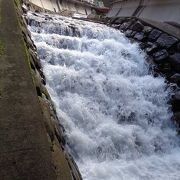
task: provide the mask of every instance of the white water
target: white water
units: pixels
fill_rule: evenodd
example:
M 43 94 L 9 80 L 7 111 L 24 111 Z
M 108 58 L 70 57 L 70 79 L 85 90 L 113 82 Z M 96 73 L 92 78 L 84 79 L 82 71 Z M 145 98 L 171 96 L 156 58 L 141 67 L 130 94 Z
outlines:
M 30 29 L 34 39 L 47 81 L 47 87 L 52 98 L 55 104 L 59 119 L 65 128 L 67 137 L 68 147 L 73 155 L 85 180 L 180 180 L 180 148 L 179 137 L 176 136 L 176 131 L 170 119 L 172 114 L 167 103 L 170 92 L 162 77 L 154 78 L 148 71 L 148 66 L 145 62 L 144 54 L 140 51 L 137 44 L 132 44 L 118 31 L 99 24 L 70 19 L 58 16 L 54 16 L 49 20 L 45 20 L 43 15 L 37 17 L 29 13 L 29 18 L 37 20 L 31 23 Z M 70 28 L 73 26 L 77 27 L 74 29 Z M 42 22 L 39 25 L 36 21 Z

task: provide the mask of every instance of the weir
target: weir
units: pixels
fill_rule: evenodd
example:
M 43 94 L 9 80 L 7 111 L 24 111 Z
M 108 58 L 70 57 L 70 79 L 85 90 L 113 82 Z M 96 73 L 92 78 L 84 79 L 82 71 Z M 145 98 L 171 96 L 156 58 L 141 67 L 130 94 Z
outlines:
M 140 50 L 138 44 L 132 43 L 119 31 L 103 25 L 71 19 L 56 15 L 34 15 L 29 11 L 28 18 L 30 22 L 29 29 L 32 33 L 33 39 L 37 47 L 39 55 L 47 81 L 47 86 L 55 105 L 58 116 L 65 128 L 65 132 L 67 141 L 67 146 L 74 158 L 80 169 L 83 179 L 92 180 L 101 179 L 105 180 L 132 179 L 148 179 L 152 178 L 167 179 L 179 179 L 178 168 L 180 164 L 180 159 L 177 158 L 179 149 L 179 139 L 176 135 L 176 131 L 170 119 L 172 114 L 169 108 L 168 102 L 171 91 L 165 81 L 162 77 L 154 78 L 149 71 L 149 67 L 145 60 L 145 53 Z
M 93 13 L 94 6 L 87 3 L 75 1 L 35 0 L 24 1 L 12 0 L 8 1 L 0 0 L 0 89 L 0 131 L 1 135 L 0 168 L 0 179 L 27 179 L 38 180 L 42 179 L 79 180 L 83 179 L 88 180 L 180 180 L 180 174 L 180 142 L 179 138 L 180 116 L 180 46 L 178 24 L 178 18 L 167 19 L 168 24 L 157 18 L 156 24 L 151 15 L 148 20 L 139 16 L 146 13 L 152 4 L 164 8 L 168 3 L 170 8 L 178 4 L 177 0 L 171 3 L 166 0 L 163 4 L 153 1 L 133 1 L 133 6 L 131 1 L 114 1 L 111 9 L 105 18 L 98 23 L 84 18 Z M 81 14 L 84 20 L 76 19 L 66 16 L 71 16 L 75 13 Z M 129 13 L 129 7 L 135 7 L 137 2 L 138 6 L 132 14 L 123 15 L 123 12 Z M 115 8 L 119 7 L 119 3 L 121 7 L 115 15 L 111 16 Z M 178 13 L 175 7 L 173 15 Z M 154 12 L 158 8 L 153 8 Z

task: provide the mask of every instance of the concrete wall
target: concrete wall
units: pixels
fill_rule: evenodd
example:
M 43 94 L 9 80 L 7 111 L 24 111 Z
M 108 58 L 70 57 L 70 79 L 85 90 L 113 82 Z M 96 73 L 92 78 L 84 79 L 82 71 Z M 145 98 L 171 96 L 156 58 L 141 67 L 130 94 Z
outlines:
M 27 21 L 25 18 L 25 9 L 21 9 L 22 5 L 19 0 L 0 0 L 0 28 L 0 109 L 0 131 L 1 135 L 0 140 L 0 179 L 3 180 L 28 179 L 33 180 L 80 180 L 82 179 L 77 166 L 65 147 L 64 131 L 62 126 L 57 118 L 56 112 L 53 106 L 51 99 L 45 86 L 46 82 L 42 71 L 42 67 L 40 61 L 37 56 L 37 50 L 31 38 L 31 35 L 27 28 Z M 53 2 L 51 8 L 53 7 Z
M 180 0 L 122 0 L 120 1 L 114 1 L 111 8 L 110 12 L 106 15 L 109 17 L 127 17 L 134 16 L 142 18 L 156 21 L 165 22 L 165 21 L 179 23 L 180 25 Z
M 29 0 L 30 3 L 31 1 L 31 3 L 44 9 L 47 10 L 60 13 L 64 11 L 68 11 L 81 14 L 86 15 L 87 15 L 91 14 L 92 10 L 91 12 L 91 6 L 85 5 L 87 4 L 79 3 L 76 1 L 71 1 L 61 0 L 63 1 L 57 0 Z

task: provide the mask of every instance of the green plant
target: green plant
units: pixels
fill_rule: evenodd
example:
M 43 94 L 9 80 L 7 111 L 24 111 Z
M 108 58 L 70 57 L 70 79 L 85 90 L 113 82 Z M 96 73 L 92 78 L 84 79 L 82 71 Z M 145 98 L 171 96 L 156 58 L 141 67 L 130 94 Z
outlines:
M 4 49 L 5 51 L 4 46 L 1 40 L 0 41 L 0 56 L 4 54 Z

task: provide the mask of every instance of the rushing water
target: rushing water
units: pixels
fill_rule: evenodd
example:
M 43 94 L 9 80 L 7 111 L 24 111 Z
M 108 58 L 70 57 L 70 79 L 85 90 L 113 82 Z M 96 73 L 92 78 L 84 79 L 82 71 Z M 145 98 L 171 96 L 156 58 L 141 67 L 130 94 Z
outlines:
M 140 51 L 137 44 L 133 44 L 120 32 L 104 25 L 67 18 L 55 15 L 51 16 L 43 15 L 35 16 L 29 12 L 30 25 L 29 28 L 32 33 L 33 38 L 38 49 L 38 54 L 41 60 L 47 81 L 47 87 L 52 98 L 55 104 L 59 119 L 65 128 L 66 132 L 68 147 L 74 157 L 85 180 L 180 180 L 180 148 L 179 137 L 176 136 L 176 131 L 170 119 L 172 114 L 167 103 L 170 91 L 162 77 L 155 78 L 149 73 L 148 66 L 145 62 L 145 54 Z

